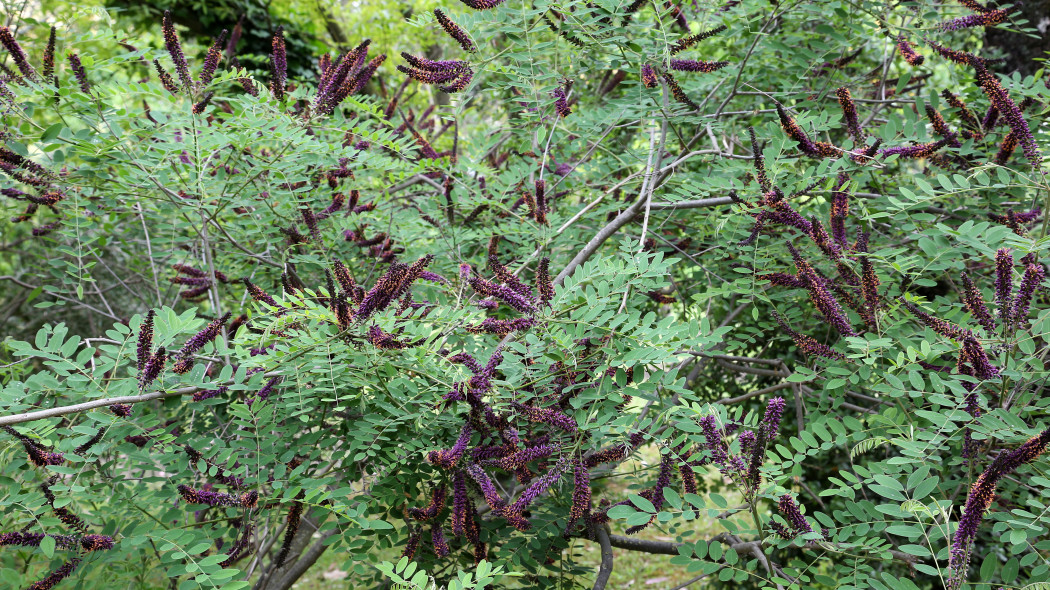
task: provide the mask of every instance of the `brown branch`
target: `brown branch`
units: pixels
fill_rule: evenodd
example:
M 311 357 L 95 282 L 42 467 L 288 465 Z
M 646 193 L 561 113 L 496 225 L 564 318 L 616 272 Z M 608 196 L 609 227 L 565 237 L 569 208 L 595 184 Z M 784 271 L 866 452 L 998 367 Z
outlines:
M 608 583 L 613 571 L 614 563 L 614 558 L 609 533 L 606 525 L 597 527 L 596 536 L 601 548 L 601 561 L 598 573 L 592 590 L 604 590 Z

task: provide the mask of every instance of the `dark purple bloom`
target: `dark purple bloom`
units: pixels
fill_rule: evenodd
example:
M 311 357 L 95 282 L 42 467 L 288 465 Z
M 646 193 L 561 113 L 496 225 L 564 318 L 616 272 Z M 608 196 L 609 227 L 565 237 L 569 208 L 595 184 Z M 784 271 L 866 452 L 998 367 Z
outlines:
M 91 87 L 85 70 L 77 53 L 70 50 L 67 55 L 71 68 L 82 92 L 90 95 Z
M 460 0 L 467 6 L 476 10 L 484 10 L 493 8 L 501 4 L 505 0 Z
M 182 84 L 183 89 L 191 93 L 194 87 L 187 61 L 173 23 L 170 11 L 165 10 L 162 22 L 162 30 L 166 48 L 174 64 L 177 73 Z
M 137 367 L 139 371 L 142 371 L 152 352 L 152 342 L 154 330 L 155 311 L 152 309 L 148 311 L 146 318 L 140 326 L 137 347 Z
M 292 542 L 298 530 L 304 508 L 303 503 L 298 500 L 304 497 L 304 492 L 300 491 L 290 507 L 286 520 L 285 532 L 280 551 L 274 559 L 274 567 L 281 567 L 285 562 L 292 546 Z
M 450 552 L 449 546 L 444 536 L 440 523 L 436 523 L 432 526 L 431 533 L 431 537 L 435 555 L 440 558 L 446 557 Z
M 480 324 L 469 326 L 465 329 L 469 332 L 476 334 L 491 334 L 504 336 L 516 331 L 526 331 L 532 328 L 536 322 L 535 318 L 531 317 L 518 318 L 510 320 L 503 320 L 492 318 L 485 319 Z
M 952 542 L 949 564 L 951 575 L 944 586 L 949 590 L 957 590 L 966 576 L 973 542 L 977 534 L 983 516 L 993 501 L 998 482 L 1015 471 L 1021 466 L 1032 461 L 1042 454 L 1050 440 L 1050 428 L 1036 435 L 1014 450 L 1001 452 L 979 477 L 972 486 L 965 503 L 964 510 Z
M 89 534 L 81 537 L 80 542 L 81 547 L 86 551 L 99 551 L 112 549 L 114 542 L 112 538 L 108 536 L 95 534 Z
M 774 316 L 780 326 L 793 340 L 798 348 L 808 355 L 813 356 L 818 356 L 835 360 L 841 360 L 845 358 L 843 354 L 826 345 L 819 342 L 807 335 L 801 334 L 791 329 L 779 314 L 774 314 Z
M 558 87 L 553 92 L 553 94 L 556 99 L 555 104 L 555 109 L 559 116 L 563 118 L 568 116 L 572 112 L 567 100 L 567 93 L 565 88 Z
M 223 51 L 222 47 L 228 31 L 224 28 L 210 48 L 205 58 L 199 78 L 200 87 L 205 87 L 209 85 L 211 81 Z
M 1013 290 L 1012 283 L 1012 270 L 1014 262 L 1010 249 L 1004 248 L 998 250 L 996 254 L 995 281 L 995 301 L 1000 317 L 1004 321 L 1009 321 L 1010 299 Z
M 784 494 L 778 501 L 778 510 L 791 527 L 792 536 L 799 534 L 814 532 L 811 526 L 802 514 L 796 502 L 792 496 L 788 494 Z
M 768 401 L 764 416 L 759 427 L 759 434 L 765 441 L 772 441 L 778 435 L 780 422 L 786 405 L 784 398 L 780 397 L 775 397 Z
M 274 34 L 272 41 L 272 53 L 270 54 L 271 68 L 271 76 L 272 76 L 270 88 L 273 95 L 278 101 L 283 101 L 285 96 L 287 73 L 287 55 L 283 29 L 283 26 L 278 26 Z
M 132 406 L 129 404 L 114 404 L 109 406 L 109 410 L 116 416 L 125 418 L 130 417 L 132 410 Z
M 171 75 L 165 70 L 158 60 L 155 59 L 153 62 L 157 72 L 160 81 L 166 90 L 173 95 L 178 94 L 179 89 Z
M 50 28 L 48 41 L 43 58 L 43 80 L 47 83 L 57 86 L 57 79 L 54 75 L 54 61 L 56 41 L 56 28 L 53 24 Z
M 472 53 L 477 51 L 477 47 L 471 39 L 467 32 L 448 17 L 444 12 L 439 9 L 435 9 L 434 13 L 437 21 L 449 36 L 459 43 L 463 50 Z
M 726 25 L 721 25 L 713 29 L 693 35 L 682 38 L 673 44 L 669 49 L 670 54 L 674 55 L 693 46 L 700 41 L 713 36 L 726 30 Z M 655 75 L 654 80 L 655 83 Z
M 166 352 L 164 347 L 159 347 L 155 353 L 148 358 L 139 374 L 138 378 L 140 390 L 144 389 L 152 383 L 160 374 L 164 367 L 167 357 Z
M 511 404 L 522 416 L 532 422 L 540 422 L 563 430 L 571 434 L 578 430 L 578 426 L 575 419 L 550 408 L 539 408 L 531 406 L 526 406 L 516 402 Z
M 177 355 L 177 359 L 172 370 L 178 374 L 183 374 L 189 371 L 193 365 L 193 355 L 197 353 L 204 345 L 213 340 L 218 336 L 222 328 L 231 316 L 231 312 L 227 312 L 222 317 L 212 321 L 202 330 L 188 340 L 184 345 Z
M 453 447 L 449 449 L 438 450 L 429 452 L 427 458 L 430 463 L 446 469 L 452 469 L 462 456 L 470 440 L 471 430 L 469 424 L 463 426 L 461 433 Z
M 880 149 L 883 156 L 896 155 L 903 158 L 927 158 L 931 156 L 942 147 L 951 143 L 952 139 L 946 138 L 934 142 L 922 143 L 910 146 L 900 146 Z
M 857 111 L 850 92 L 848 88 L 841 87 L 836 90 L 836 94 L 847 126 L 847 130 L 854 138 L 859 143 L 863 137 L 863 133 L 860 128 Z
M 1032 298 L 1035 292 L 1040 286 L 1044 277 L 1044 269 L 1042 265 L 1036 264 L 1028 264 L 1020 283 L 1016 297 L 1011 308 L 1008 323 L 1015 327 L 1019 326 L 1027 319 Z
M 1033 166 L 1038 167 L 1041 163 L 1041 157 L 1040 152 L 1020 107 L 1014 102 L 995 76 L 988 71 L 980 60 L 974 60 L 972 64 L 976 71 L 976 79 L 978 84 L 1009 125 L 1018 142 L 1022 147 L 1026 157 Z
M 903 306 L 917 318 L 919 322 L 929 327 L 939 334 L 956 341 L 961 341 L 971 335 L 971 332 L 957 325 L 935 317 L 923 311 L 912 303 L 902 299 Z
M 502 498 L 497 490 L 488 476 L 480 466 L 476 464 L 471 464 L 466 467 L 466 471 L 477 484 L 486 502 L 494 511 L 499 510 L 506 506 L 506 501 Z
M 664 72 L 662 76 L 670 91 L 675 100 L 690 107 L 693 110 L 698 110 L 700 106 L 690 99 L 690 98 L 681 87 L 673 76 L 668 72 Z
M 807 281 L 811 299 L 820 312 L 824 315 L 828 322 L 835 327 L 838 332 L 844 336 L 856 335 L 845 313 L 835 298 L 827 289 L 822 279 L 811 266 L 789 243 L 789 249 L 795 261 L 798 277 Z
M 973 27 L 984 27 L 993 26 L 1005 22 L 1013 8 L 1011 7 L 1005 9 L 987 10 L 983 12 L 958 18 L 943 22 L 938 25 L 941 30 L 947 32 Z
M 897 44 L 899 51 L 907 63 L 913 66 L 920 66 L 924 61 L 924 56 L 916 52 L 909 41 L 902 35 L 898 37 Z
M 51 590 L 74 571 L 82 559 L 74 557 L 66 562 L 60 567 L 43 579 L 32 584 L 25 589 L 27 590 Z
M 6 26 L 0 28 L 0 43 L 6 48 L 15 64 L 24 77 L 30 80 L 34 80 L 38 77 L 35 70 L 29 63 L 26 55 L 20 45 L 14 38 L 9 28 Z
M 980 291 L 970 278 L 968 274 L 963 272 L 961 276 L 964 288 L 963 297 L 965 305 L 973 317 L 986 329 L 989 334 L 994 334 L 997 326 L 987 307 Z
M 671 59 L 669 62 L 670 69 L 678 71 L 705 73 L 710 73 L 726 67 L 731 62 L 725 61 L 711 61 L 695 60 Z
M 642 83 L 645 88 L 655 88 L 658 84 L 658 80 L 657 75 L 654 69 L 650 64 L 646 63 L 641 68 L 641 79 Z
M 524 490 L 516 501 L 505 510 L 510 513 L 520 514 L 537 499 L 539 495 L 548 489 L 559 480 L 567 466 L 564 461 L 560 461 L 549 471 L 543 476 L 537 479 Z

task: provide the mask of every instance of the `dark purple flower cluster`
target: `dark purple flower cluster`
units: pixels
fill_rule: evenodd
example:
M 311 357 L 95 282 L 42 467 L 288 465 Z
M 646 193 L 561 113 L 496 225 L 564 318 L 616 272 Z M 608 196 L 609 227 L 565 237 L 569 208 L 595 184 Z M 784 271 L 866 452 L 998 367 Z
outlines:
M 81 561 L 81 558 L 71 558 L 53 572 L 41 580 L 34 583 L 27 587 L 26 590 L 51 590 L 58 584 L 72 574 Z
M 20 433 L 10 426 L 1 427 L 4 431 L 13 436 L 21 443 L 26 451 L 31 463 L 42 468 L 49 465 L 62 465 L 65 461 L 64 456 L 58 452 L 49 451 L 41 445 L 29 437 Z
M 339 104 L 349 96 L 360 91 L 371 78 L 375 71 L 385 58 L 385 54 L 377 57 L 365 64 L 371 41 L 367 39 L 331 63 L 331 57 L 326 54 L 318 84 L 318 90 L 314 102 L 314 109 L 319 113 L 325 115 L 331 114 Z
M 909 65 L 916 66 L 922 65 L 924 61 L 924 56 L 916 52 L 907 38 L 902 35 L 900 35 L 897 40 L 898 49 L 902 56 Z
M 658 87 L 658 79 L 657 74 L 653 67 L 647 63 L 642 65 L 640 75 L 643 86 L 650 89 Z
M 0 27 L 0 44 L 7 50 L 16 66 L 25 78 L 31 80 L 37 80 L 37 74 L 35 69 L 31 66 L 25 53 L 7 26 Z
M 191 504 L 202 504 L 214 507 L 234 507 L 253 508 L 257 506 L 258 498 L 258 492 L 253 490 L 239 496 L 223 493 L 197 489 L 181 483 L 177 488 L 178 493 L 187 502 Z
M 199 77 L 199 85 L 203 88 L 210 84 L 222 55 L 223 47 L 228 31 L 223 29 L 210 48 L 206 55 Z
M 1050 440 L 1050 428 L 1030 439 L 1014 450 L 1001 452 L 972 485 L 966 500 L 959 526 L 955 533 L 949 555 L 950 576 L 945 584 L 946 590 L 957 590 L 965 579 L 972 549 L 973 543 L 984 515 L 993 501 L 998 483 L 1001 479 L 1010 475 L 1021 466 L 1034 460 L 1042 454 Z
M 692 110 L 699 110 L 699 106 L 686 94 L 677 81 L 669 72 L 664 72 L 662 76 L 672 95 L 677 102 L 687 105 Z
M 670 69 L 678 71 L 702 73 L 712 73 L 727 66 L 731 63 L 727 61 L 711 61 L 697 60 L 671 59 L 668 64 Z
M 1005 22 L 1009 15 L 1013 11 L 1013 7 L 991 10 L 985 10 L 976 14 L 964 16 L 943 22 L 938 25 L 941 30 L 947 32 L 960 30 L 965 28 L 978 27 L 987 27 L 996 25 Z
M 162 22 L 162 32 L 166 49 L 173 62 L 176 71 L 182 84 L 182 89 L 188 93 L 192 93 L 194 89 L 194 84 L 190 74 L 189 67 L 173 22 L 170 11 L 165 10 Z M 158 62 L 157 66 L 159 71 L 161 69 Z
M 472 53 L 477 51 L 477 47 L 467 32 L 448 17 L 444 12 L 439 9 L 435 9 L 434 13 L 437 21 L 447 34 L 460 44 L 463 50 Z
M 411 78 L 425 84 L 445 84 L 439 87 L 445 92 L 452 93 L 461 91 L 467 87 L 472 79 L 473 71 L 466 61 L 454 60 L 437 61 L 419 57 L 403 52 L 402 57 L 408 62 L 409 66 L 398 65 L 397 69 Z
M 187 341 L 177 355 L 177 358 L 172 369 L 176 374 L 183 374 L 189 371 L 193 365 L 193 356 L 208 343 L 214 340 L 220 333 L 222 328 L 231 317 L 231 312 L 226 312 L 222 317 L 212 321 L 203 329 Z
M 274 567 L 280 567 L 284 564 L 291 549 L 292 542 L 298 530 L 303 512 L 304 506 L 300 500 L 304 497 L 305 493 L 301 490 L 291 505 L 286 520 L 285 532 L 281 547 L 277 555 L 274 559 Z
M 669 47 L 669 51 L 672 56 L 691 47 L 700 41 L 711 37 L 728 29 L 724 24 L 717 27 L 694 35 L 690 35 L 682 38 Z
M 279 101 L 283 101 L 285 97 L 287 81 L 287 53 L 284 35 L 283 26 L 278 26 L 272 38 L 272 53 L 270 54 L 271 76 L 270 90 L 274 98 Z
M 813 532 L 812 527 L 803 515 L 798 505 L 793 497 L 789 494 L 783 494 L 778 501 L 778 510 L 790 527 L 790 531 L 787 531 L 782 528 L 777 533 L 786 538 L 793 538 L 795 535 Z
M 91 87 L 87 77 L 86 71 L 82 64 L 78 54 L 75 52 L 71 51 L 66 54 L 71 68 L 82 92 L 89 95 L 91 94 Z

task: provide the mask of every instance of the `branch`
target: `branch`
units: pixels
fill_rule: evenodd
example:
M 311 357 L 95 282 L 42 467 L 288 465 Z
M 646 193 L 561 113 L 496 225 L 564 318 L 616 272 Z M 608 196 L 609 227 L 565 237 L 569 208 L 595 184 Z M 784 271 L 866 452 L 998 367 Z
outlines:
M 0 416 L 0 425 L 10 425 L 33 421 L 75 413 L 116 404 L 126 404 L 137 403 L 151 400 L 191 394 L 209 388 L 216 388 L 222 385 L 230 385 L 235 383 L 231 380 L 223 383 L 206 386 L 197 386 L 185 387 L 167 391 L 160 390 L 138 395 L 124 396 L 98 399 L 68 406 L 62 406 L 29 412 Z M 270 378 L 283 374 L 279 372 L 266 372 L 263 377 Z
M 603 525 L 597 528 L 596 535 L 601 548 L 601 561 L 597 577 L 592 590 L 604 590 L 610 578 L 613 571 L 614 561 L 614 557 L 610 540 L 610 536 L 608 532 L 607 525 Z
M 273 590 L 288 590 L 299 578 L 303 576 L 308 569 L 313 566 L 322 554 L 326 551 L 328 547 L 325 543 L 326 540 L 338 532 L 338 529 L 333 529 L 323 534 L 302 556 L 287 572 Z

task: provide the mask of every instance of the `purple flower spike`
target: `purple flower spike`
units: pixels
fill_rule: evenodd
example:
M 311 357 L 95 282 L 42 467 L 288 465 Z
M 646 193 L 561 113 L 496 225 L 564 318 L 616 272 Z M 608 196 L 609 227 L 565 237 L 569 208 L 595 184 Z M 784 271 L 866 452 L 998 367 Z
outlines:
M 505 0 L 460 0 L 467 6 L 476 10 L 484 10 L 493 8 L 503 3 Z
M 1034 460 L 1043 453 L 1050 439 L 1050 429 L 1047 429 L 1012 451 L 1004 451 L 999 454 L 988 468 L 980 475 L 971 488 L 965 503 L 964 510 L 954 537 L 949 554 L 950 576 L 945 585 L 947 590 L 958 590 L 966 576 L 973 543 L 984 515 L 993 501 L 998 482 L 1015 471 L 1021 466 Z
M 818 356 L 835 360 L 842 360 L 846 357 L 841 353 L 807 335 L 801 334 L 792 329 L 779 314 L 775 314 L 775 318 L 780 326 L 792 339 L 798 348 L 808 355 L 813 356 Z
M 34 80 L 38 77 L 35 70 L 29 63 L 26 54 L 16 40 L 8 27 L 0 27 L 0 43 L 6 48 L 15 64 L 24 77 L 30 80 Z
M 572 504 L 568 518 L 570 525 L 585 516 L 590 510 L 592 495 L 589 472 L 581 460 L 577 459 L 574 463 L 574 484 L 572 496 Z
M 775 397 L 768 401 L 764 416 L 760 424 L 760 436 L 767 441 L 771 441 L 776 438 L 779 432 L 780 423 L 786 404 L 784 398 L 780 397 Z
M 91 91 L 91 87 L 85 70 L 77 53 L 70 51 L 67 55 L 71 68 L 82 92 L 86 94 L 90 95 Z
M 1008 322 L 1015 328 L 1021 326 L 1027 319 L 1032 298 L 1036 290 L 1040 287 L 1044 277 L 1044 269 L 1042 265 L 1036 264 L 1028 264 L 1019 286 L 1016 298 L 1012 306 Z
M 178 354 L 177 359 L 172 370 L 178 374 L 183 374 L 189 371 L 193 365 L 193 355 L 199 351 L 206 344 L 214 340 L 218 335 L 225 324 L 231 317 L 231 312 L 227 312 L 222 317 L 212 321 L 202 330 L 188 340 Z
M 845 313 L 835 297 L 829 292 L 822 279 L 811 266 L 789 243 L 788 246 L 795 261 L 798 277 L 807 281 L 811 300 L 828 321 L 842 336 L 853 336 L 855 333 Z
M 113 537 L 95 534 L 89 534 L 81 537 L 80 542 L 82 548 L 86 551 L 99 551 L 112 549 L 114 545 Z
M 1004 9 L 990 10 L 980 13 L 961 17 L 940 23 L 939 27 L 942 31 L 947 32 L 960 30 L 965 28 L 978 27 L 987 27 L 996 25 L 1005 22 L 1010 13 L 1013 9 L 1012 7 Z
M 778 510 L 788 523 L 795 535 L 814 532 L 811 526 L 802 514 L 799 507 L 793 497 L 788 494 L 784 494 L 778 501 Z
M 165 70 L 158 60 L 154 59 L 153 63 L 156 69 L 160 81 L 163 86 L 170 94 L 177 95 L 179 91 L 178 87 L 171 75 Z
M 731 63 L 727 61 L 713 61 L 673 59 L 669 63 L 670 69 L 678 71 L 704 73 L 711 73 L 727 66 Z
M 138 338 L 137 349 L 137 367 L 139 371 L 142 371 L 152 352 L 152 342 L 154 330 L 155 311 L 152 308 L 147 314 L 146 318 L 141 325 Z
M 537 499 L 539 495 L 555 484 L 561 477 L 566 467 L 565 461 L 560 461 L 546 474 L 536 480 L 524 490 L 514 504 L 507 508 L 507 512 L 520 514 Z
M 463 50 L 472 53 L 477 51 L 477 47 L 466 31 L 449 18 L 444 12 L 439 9 L 435 9 L 434 13 L 437 21 L 449 36 L 459 43 Z
M 644 87 L 651 89 L 657 87 L 658 83 L 657 75 L 653 67 L 648 63 L 641 66 L 641 80 Z
M 224 28 L 209 50 L 203 64 L 199 79 L 200 86 L 205 87 L 209 85 L 216 69 L 223 52 L 223 46 L 228 31 Z
M 553 409 L 545 408 L 538 408 L 517 403 L 512 403 L 513 407 L 517 410 L 527 419 L 532 422 L 540 422 L 563 430 L 571 434 L 575 433 L 578 429 L 578 425 L 574 419 Z
M 43 579 L 32 584 L 25 589 L 27 590 L 51 590 L 63 580 L 70 576 L 82 560 L 79 558 L 72 558 L 66 562 L 60 567 Z
M 1009 300 L 1013 290 L 1012 283 L 1012 269 L 1014 264 L 1013 257 L 1009 249 L 1004 248 L 997 251 L 996 256 L 995 300 L 1001 319 L 1008 322 L 1010 306 Z
M 182 84 L 182 88 L 188 92 L 192 92 L 194 87 L 187 61 L 173 23 L 170 11 L 166 10 L 163 17 L 162 24 L 162 30 L 166 48 L 174 64 L 177 73 Z
M 670 73 L 665 72 L 662 76 L 672 95 L 677 102 L 687 105 L 692 110 L 699 110 L 699 106 L 693 101 L 689 97 Z
M 1021 145 L 1026 157 L 1034 167 L 1039 167 L 1041 163 L 1041 154 L 1020 108 L 1009 96 L 996 77 L 988 71 L 980 60 L 974 60 L 972 64 L 976 71 L 976 81 L 992 103 L 1000 112 Z
M 278 26 L 274 34 L 272 41 L 272 48 L 273 52 L 270 54 L 271 66 L 271 91 L 275 99 L 279 101 L 283 101 L 285 96 L 287 73 L 287 55 L 283 29 L 283 26 Z
M 909 41 L 902 35 L 898 37 L 897 46 L 902 56 L 909 65 L 916 66 L 922 65 L 924 61 L 924 56 L 916 52 Z
M 141 370 L 138 378 L 140 390 L 143 390 L 151 384 L 160 374 L 163 369 L 167 359 L 166 352 L 164 347 L 159 347 L 155 353 L 148 359 Z
M 987 307 L 980 291 L 970 278 L 968 274 L 963 272 L 961 276 L 964 288 L 963 298 L 965 306 L 974 318 L 986 329 L 989 334 L 994 334 L 997 327 L 996 323 Z
M 850 92 L 848 88 L 841 87 L 836 90 L 836 94 L 847 126 L 847 131 L 853 136 L 855 141 L 860 142 L 863 137 L 863 133 L 860 127 L 857 111 Z

